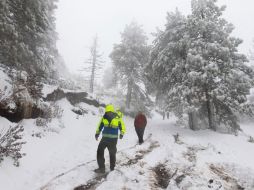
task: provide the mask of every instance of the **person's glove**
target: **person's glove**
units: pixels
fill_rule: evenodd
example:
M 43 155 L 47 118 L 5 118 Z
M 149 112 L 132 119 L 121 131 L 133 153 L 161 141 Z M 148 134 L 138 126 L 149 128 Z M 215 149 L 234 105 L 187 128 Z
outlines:
M 97 142 L 99 135 L 99 134 L 95 134 L 95 138 Z
M 121 133 L 119 137 L 121 140 L 123 137 L 123 135 Z

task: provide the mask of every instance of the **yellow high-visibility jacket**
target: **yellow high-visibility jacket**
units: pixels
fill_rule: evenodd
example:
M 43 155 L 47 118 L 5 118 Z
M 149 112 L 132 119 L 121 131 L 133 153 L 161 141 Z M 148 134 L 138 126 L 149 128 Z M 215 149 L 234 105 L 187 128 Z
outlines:
M 125 125 L 122 119 L 117 113 L 113 112 L 106 112 L 100 121 L 100 122 L 97 128 L 96 133 L 96 134 L 100 134 L 102 130 L 102 135 L 103 137 L 112 138 L 118 138 L 118 132 L 120 129 L 120 134 L 123 135 L 125 134 L 126 130 Z

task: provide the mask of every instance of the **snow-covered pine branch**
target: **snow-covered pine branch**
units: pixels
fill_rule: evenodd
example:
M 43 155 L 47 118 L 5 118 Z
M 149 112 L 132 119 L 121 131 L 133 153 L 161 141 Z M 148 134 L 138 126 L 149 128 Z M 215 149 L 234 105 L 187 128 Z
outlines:
M 20 125 L 16 125 L 15 127 L 11 127 L 6 131 L 2 130 L 0 134 L 0 162 L 4 160 L 5 157 L 9 157 L 13 159 L 14 160 L 14 164 L 15 166 L 19 166 L 19 159 L 26 155 L 25 154 L 21 152 L 22 145 L 26 143 L 23 140 L 22 142 L 22 137 L 24 129 L 24 127 Z

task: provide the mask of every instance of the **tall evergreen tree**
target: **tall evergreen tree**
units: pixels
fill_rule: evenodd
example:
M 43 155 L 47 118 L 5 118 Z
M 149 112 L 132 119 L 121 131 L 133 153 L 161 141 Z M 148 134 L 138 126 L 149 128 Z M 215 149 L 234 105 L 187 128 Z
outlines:
M 242 40 L 230 36 L 234 27 L 221 17 L 225 7 L 218 7 L 215 0 L 192 0 L 192 14 L 182 20 L 180 25 L 176 18 L 168 20 L 168 26 L 161 36 L 169 35 L 171 37 L 164 39 L 157 36 L 157 43 L 155 43 L 155 48 L 150 66 L 153 70 L 158 69 L 164 70 L 168 73 L 165 74 L 168 87 L 167 86 L 168 105 L 174 110 L 179 110 L 189 115 L 189 125 L 193 130 L 197 124 L 196 119 L 197 115 L 208 123 L 209 128 L 216 130 L 217 126 L 223 124 L 231 127 L 235 129 L 239 128 L 235 112 L 246 113 L 252 113 L 245 97 L 249 94 L 249 90 L 253 83 L 253 71 L 243 63 L 247 61 L 246 55 L 238 53 L 237 47 L 241 44 Z M 158 50 L 158 46 L 163 48 Z
M 0 57 L 1 63 L 20 70 L 24 70 L 35 75 L 38 71 L 43 74 L 43 78 L 55 76 L 56 69 L 55 66 L 55 59 L 58 54 L 56 46 L 56 42 L 57 36 L 55 30 L 55 22 L 54 13 L 56 0 L 4 0 L 0 2 L 0 50 L 1 48 Z
M 131 24 L 126 26 L 126 27 L 121 35 L 121 43 L 113 45 L 115 46 L 110 56 L 113 62 L 115 74 L 118 75 L 122 85 L 127 91 L 126 100 L 126 107 L 130 108 L 131 103 L 136 104 L 140 110 L 145 109 L 145 105 L 139 104 L 143 101 L 144 104 L 144 98 L 148 98 L 146 94 L 146 91 L 144 87 L 144 77 L 143 75 L 144 65 L 148 62 L 149 48 L 147 44 L 147 38 L 142 28 L 137 23 L 133 22 Z M 141 100 L 137 100 L 140 98 Z
M 150 60 L 148 65 L 146 67 L 146 77 L 150 82 L 151 87 L 152 91 L 155 91 L 157 105 L 160 105 L 161 110 L 169 111 L 173 111 L 177 115 L 182 115 L 184 110 L 182 109 L 184 104 L 181 97 L 183 97 L 183 90 L 178 87 L 180 87 L 188 89 L 188 86 L 183 86 L 182 81 L 184 77 L 185 69 L 185 64 L 187 55 L 186 50 L 187 43 L 186 18 L 177 10 L 174 12 L 167 14 L 167 22 L 165 26 L 165 31 L 159 31 L 155 34 L 155 38 L 150 56 Z

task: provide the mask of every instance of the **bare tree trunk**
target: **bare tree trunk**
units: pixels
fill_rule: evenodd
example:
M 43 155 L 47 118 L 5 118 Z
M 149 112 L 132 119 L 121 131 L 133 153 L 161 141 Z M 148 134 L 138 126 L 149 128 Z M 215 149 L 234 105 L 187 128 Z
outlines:
M 208 120 L 209 128 L 215 131 L 216 131 L 216 127 L 214 113 L 214 109 L 213 104 L 211 100 L 210 95 L 209 96 L 208 91 L 206 91 L 206 98 L 207 102 L 206 100 L 207 108 Z
M 95 74 L 97 59 L 97 37 L 95 37 L 94 42 L 94 44 L 92 48 L 91 47 L 92 59 L 92 69 L 90 81 L 90 92 L 93 93 L 94 89 L 94 82 Z
M 197 120 L 197 116 L 195 112 L 190 112 L 192 113 L 188 113 L 189 121 L 189 128 L 192 130 L 197 130 L 197 124 L 198 126 Z
M 189 121 L 188 119 L 189 128 L 192 130 L 194 130 L 193 120 L 192 113 L 188 113 L 188 115 Z
M 92 69 L 90 81 L 90 92 L 93 93 L 94 89 L 94 84 L 95 70 L 95 61 L 93 61 Z
M 191 111 L 193 112 L 188 113 L 189 123 L 188 121 L 189 125 L 189 128 L 192 130 L 196 130 L 197 128 L 197 116 L 195 112 L 196 111 Z M 187 100 L 189 104 L 191 101 L 190 102 L 190 98 L 191 97 L 187 96 Z
M 130 108 L 130 106 L 132 95 L 132 88 L 133 84 L 131 80 L 129 78 L 127 90 L 126 103 L 126 107 L 129 108 Z

